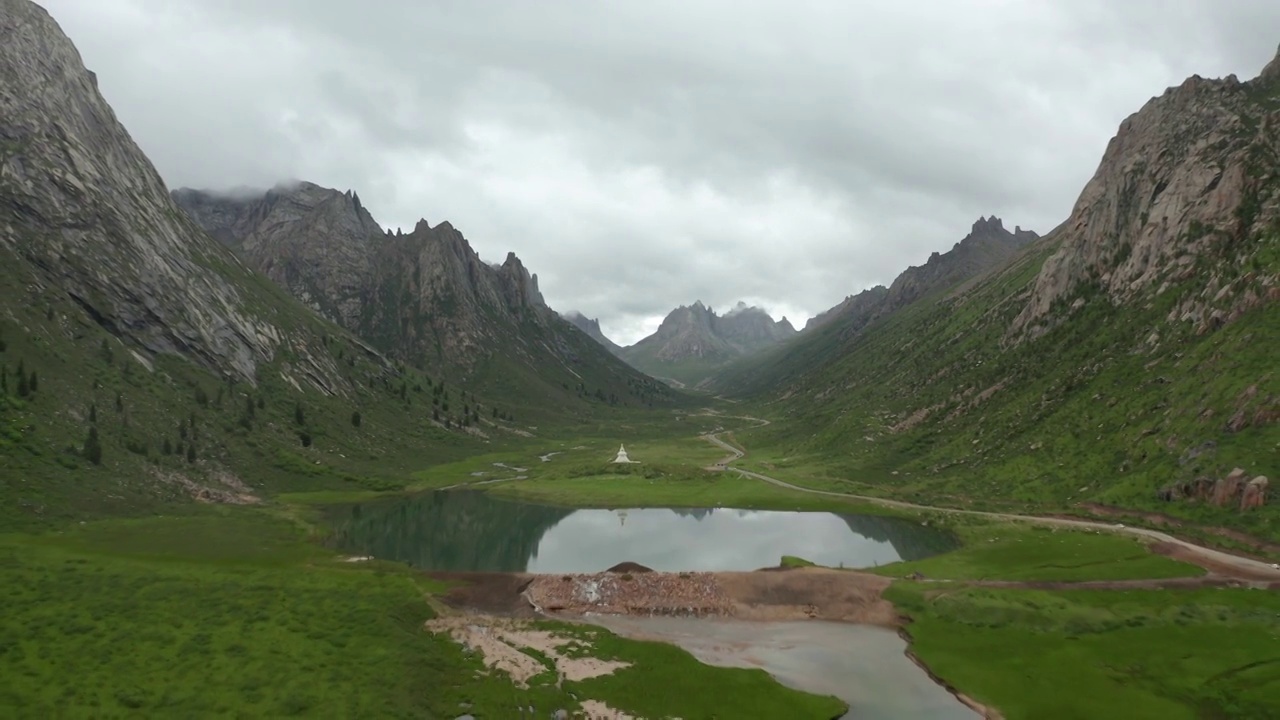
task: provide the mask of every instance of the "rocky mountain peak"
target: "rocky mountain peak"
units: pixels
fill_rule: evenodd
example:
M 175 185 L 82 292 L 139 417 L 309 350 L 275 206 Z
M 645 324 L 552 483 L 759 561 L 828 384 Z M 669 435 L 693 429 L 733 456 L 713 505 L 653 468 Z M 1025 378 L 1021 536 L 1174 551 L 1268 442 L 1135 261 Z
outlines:
M 662 365 L 690 360 L 702 362 L 725 362 L 782 341 L 797 333 L 788 321 L 776 322 L 763 310 L 740 301 L 722 317 L 699 300 L 688 306 L 680 306 L 668 314 L 655 332 L 623 351 L 622 357 L 640 369 L 665 377 Z
M 539 290 L 537 275 L 529 272 L 514 252 L 508 252 L 505 260 L 501 267 L 501 271 L 514 292 L 510 299 L 515 307 L 546 308 L 545 302 Z
M 990 233 L 1004 232 L 1003 221 L 994 215 L 987 218 L 980 217 L 974 223 L 971 230 L 971 235 L 984 235 Z
M 577 327 L 598 343 L 603 346 L 616 356 L 620 355 L 622 348 L 607 337 L 603 332 L 597 319 L 589 318 L 579 311 L 568 311 L 561 316 Z
M 1270 85 L 1280 71 L 1280 62 L 1272 61 L 1257 79 L 1241 84 L 1233 78 L 1212 81 L 1196 76 L 1154 98 L 1123 121 L 1105 151 L 1095 173 L 1080 194 L 1067 221 L 1053 234 L 1060 239 L 1058 250 L 1043 264 L 1027 304 L 1010 326 L 1011 337 L 1036 336 L 1064 320 L 1071 311 L 1055 311 L 1064 304 L 1077 310 L 1084 288 L 1097 288 L 1112 303 L 1126 303 L 1152 287 L 1188 279 L 1199 259 L 1220 258 L 1226 239 L 1253 239 L 1280 215 L 1280 193 L 1271 170 L 1278 160 L 1275 113 L 1280 106 L 1280 88 Z M 1174 309 L 1172 315 L 1200 324 L 1214 312 L 1205 301 Z M 1256 287 L 1239 292 L 1241 297 L 1266 295 L 1266 288 Z

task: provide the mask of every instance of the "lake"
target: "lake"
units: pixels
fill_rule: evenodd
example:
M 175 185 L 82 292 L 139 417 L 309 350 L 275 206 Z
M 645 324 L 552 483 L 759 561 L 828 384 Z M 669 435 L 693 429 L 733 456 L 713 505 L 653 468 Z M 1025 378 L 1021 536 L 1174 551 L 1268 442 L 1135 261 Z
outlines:
M 782 555 L 792 555 L 832 567 L 862 568 L 927 557 L 956 547 L 952 535 L 905 519 L 820 512 L 761 511 L 719 508 L 687 509 L 573 509 L 506 500 L 476 491 L 440 491 L 331 508 L 329 545 L 343 552 L 405 562 L 423 570 L 561 573 L 602 571 L 622 561 L 634 561 L 659 571 L 746 571 L 777 565 Z

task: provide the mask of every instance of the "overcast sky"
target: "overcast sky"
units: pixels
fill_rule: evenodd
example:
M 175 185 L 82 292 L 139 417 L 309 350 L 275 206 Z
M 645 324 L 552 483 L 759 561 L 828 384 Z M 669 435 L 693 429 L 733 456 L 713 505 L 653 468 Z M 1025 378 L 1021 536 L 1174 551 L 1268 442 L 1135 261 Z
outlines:
M 513 249 L 535 274 L 551 307 L 598 316 L 607 334 L 626 345 L 649 333 L 671 308 L 699 300 L 722 312 L 741 298 L 796 323 L 958 242 L 980 214 L 1044 233 L 1064 219 L 1121 119 L 1188 75 L 1253 77 L 1275 53 L 1280 36 L 1280 3 L 1273 0 L 954 0 L 871 2 L 800 0 L 365 0 L 45 0 L 44 4 L 72 38 L 122 121 L 173 188 L 267 187 L 290 177 L 355 191 L 382 225 L 409 230 L 418 219 L 453 222 L 489 262 Z

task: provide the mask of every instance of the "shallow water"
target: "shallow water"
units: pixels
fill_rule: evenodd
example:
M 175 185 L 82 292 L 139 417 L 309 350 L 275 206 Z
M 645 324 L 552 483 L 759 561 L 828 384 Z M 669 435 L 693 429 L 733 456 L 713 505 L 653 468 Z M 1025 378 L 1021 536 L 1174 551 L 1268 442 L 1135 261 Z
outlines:
M 815 621 L 779 622 L 755 622 L 667 617 L 595 616 L 587 619 L 622 636 L 668 642 L 682 647 L 704 663 L 720 666 L 761 668 L 789 687 L 819 694 L 835 695 L 851 706 L 845 717 L 863 720 L 973 720 L 980 716 L 955 698 L 904 655 L 905 643 L 894 631 L 871 626 Z
M 599 572 L 623 561 L 634 561 L 660 571 L 703 571 L 750 570 L 777 565 L 782 555 L 792 555 L 833 567 L 861 568 L 924 557 L 952 549 L 952 536 L 904 519 L 814 512 L 759 511 L 731 509 L 570 509 L 503 500 L 475 491 L 447 491 L 339 507 L 332 511 L 330 545 L 345 552 L 407 562 L 421 569 L 459 571 Z

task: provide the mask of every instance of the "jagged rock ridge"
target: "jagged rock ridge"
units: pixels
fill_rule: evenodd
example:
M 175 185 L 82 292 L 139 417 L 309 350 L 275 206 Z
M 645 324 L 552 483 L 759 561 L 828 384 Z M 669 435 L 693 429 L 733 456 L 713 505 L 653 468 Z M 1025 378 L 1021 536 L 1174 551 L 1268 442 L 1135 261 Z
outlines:
M 389 355 L 421 367 L 466 377 L 485 374 L 512 379 L 511 373 L 494 370 L 500 364 L 520 366 L 525 380 L 557 387 L 577 384 L 579 394 L 596 393 L 621 400 L 623 392 L 652 399 L 652 383 L 592 342 L 546 305 L 536 278 L 513 252 L 500 264 L 486 264 L 449 221 L 433 226 L 421 219 L 410 232 L 383 230 L 353 191 L 342 192 L 306 182 L 292 182 L 249 197 L 242 193 L 232 196 L 189 189 L 174 191 L 174 199 L 196 220 L 254 267 L 289 290 L 293 295 Z
M 968 234 L 945 253 L 933 252 L 924 265 L 911 267 L 901 273 L 888 288 L 877 286 L 848 297 L 838 305 L 810 319 L 804 329 L 808 331 L 832 323 L 839 323 L 846 334 L 855 333 L 871 322 L 932 294 L 976 278 L 989 271 L 1000 267 L 1023 248 L 1040 238 L 1036 233 L 1016 226 L 1013 232 L 1005 230 L 1002 219 L 994 216 L 977 218 Z

